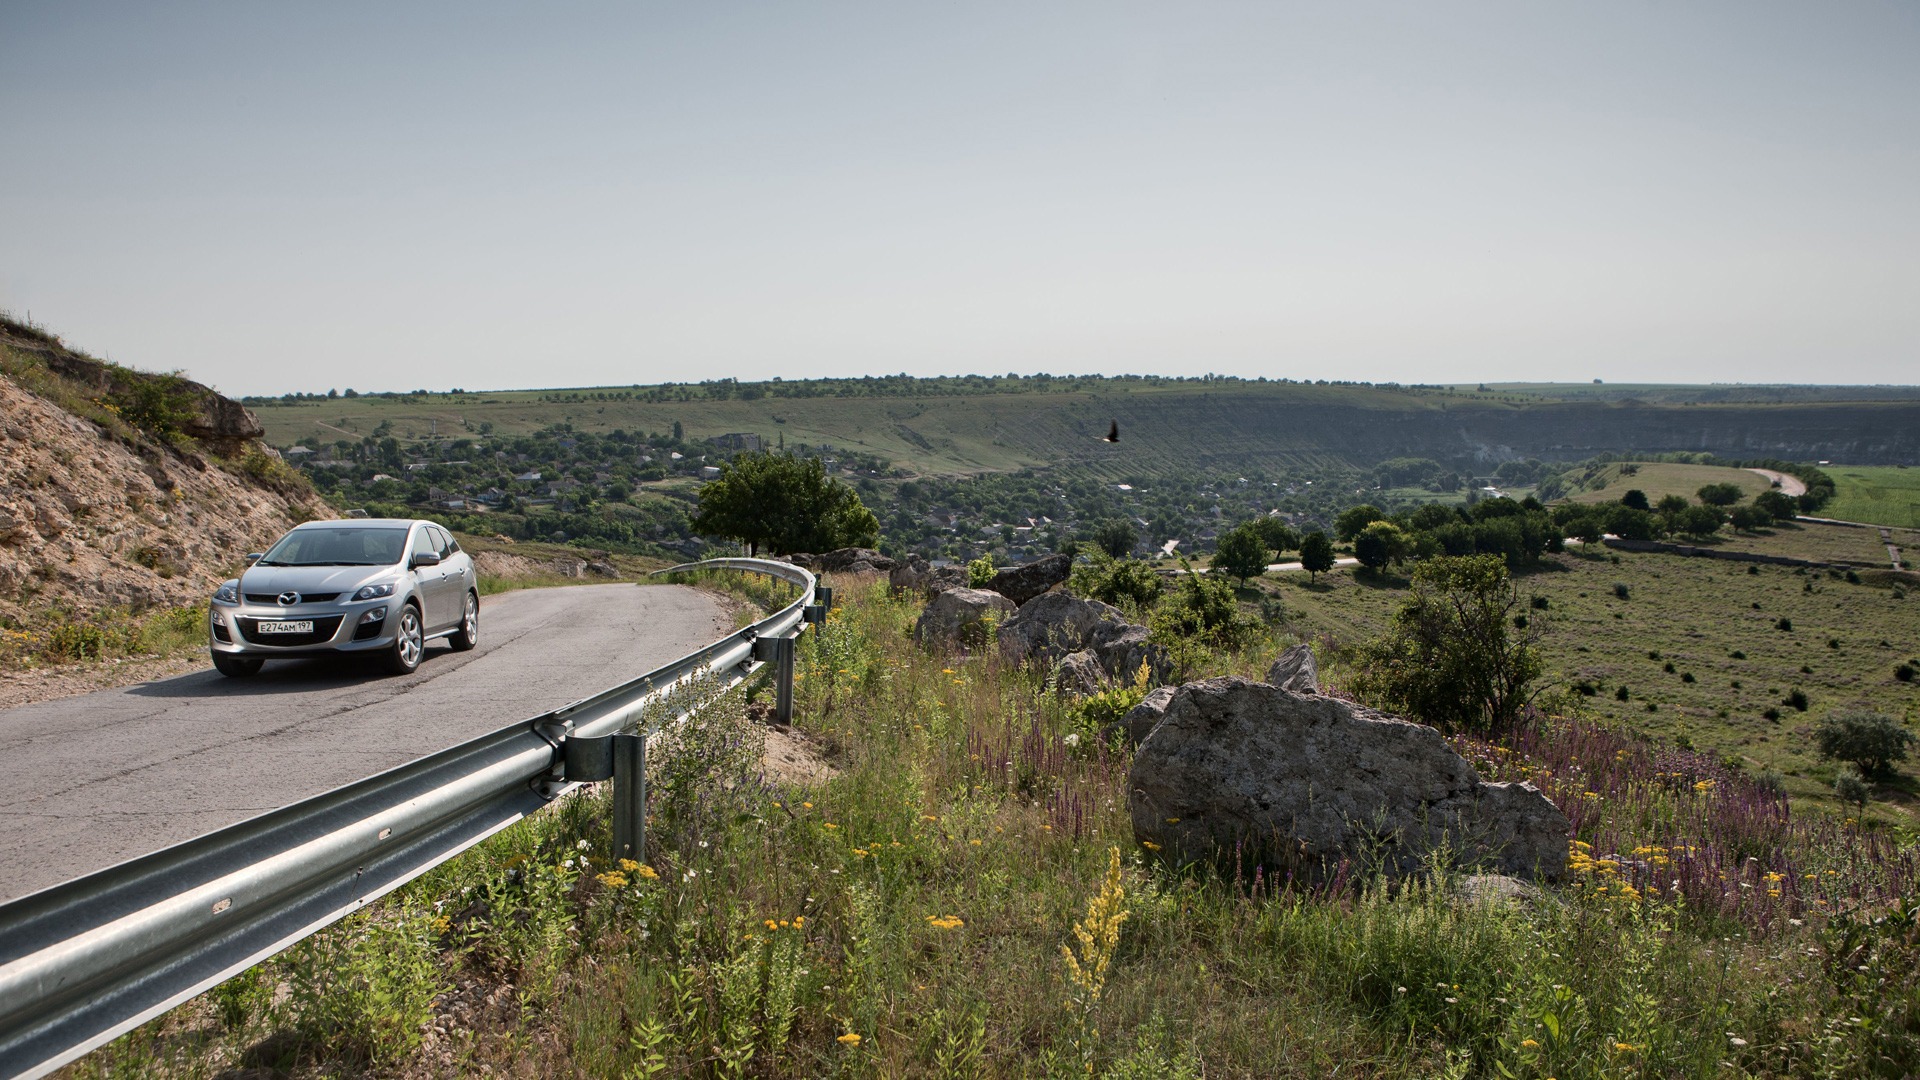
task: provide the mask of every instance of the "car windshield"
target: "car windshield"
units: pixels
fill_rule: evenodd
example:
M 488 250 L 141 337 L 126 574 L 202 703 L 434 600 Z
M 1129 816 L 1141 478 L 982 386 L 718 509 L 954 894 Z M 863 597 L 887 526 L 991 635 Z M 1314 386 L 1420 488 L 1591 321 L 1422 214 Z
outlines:
M 405 549 L 408 532 L 406 528 L 384 527 L 344 526 L 295 530 L 276 543 L 256 565 L 271 566 L 374 565 L 397 564 Z

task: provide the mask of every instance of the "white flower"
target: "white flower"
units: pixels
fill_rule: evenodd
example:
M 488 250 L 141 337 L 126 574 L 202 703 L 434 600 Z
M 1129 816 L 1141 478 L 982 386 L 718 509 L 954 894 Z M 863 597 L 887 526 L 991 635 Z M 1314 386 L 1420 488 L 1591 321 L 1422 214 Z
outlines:
M 588 840 L 582 839 L 576 843 L 576 849 L 579 850 L 584 851 L 588 849 L 589 845 Z
M 569 858 L 563 862 L 563 866 L 569 869 L 573 868 L 575 864 L 575 859 Z
M 1062 741 L 1068 748 L 1074 748 L 1078 746 L 1081 740 L 1081 735 L 1075 731 L 1064 736 Z
M 683 881 L 693 881 L 697 876 L 697 870 L 689 869 L 683 873 Z

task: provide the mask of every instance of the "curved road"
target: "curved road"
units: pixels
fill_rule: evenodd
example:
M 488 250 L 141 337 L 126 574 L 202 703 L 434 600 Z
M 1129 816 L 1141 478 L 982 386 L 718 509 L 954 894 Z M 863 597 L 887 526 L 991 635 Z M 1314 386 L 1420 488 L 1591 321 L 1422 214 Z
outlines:
M 480 646 L 464 654 L 433 644 L 418 672 L 387 678 L 365 660 L 272 661 L 253 679 L 228 680 L 209 669 L 170 679 L 0 711 L 0 897 L 2 902 L 297 801 L 587 696 L 677 658 L 731 631 L 733 623 L 715 597 L 683 586 L 614 584 L 517 591 L 483 599 Z

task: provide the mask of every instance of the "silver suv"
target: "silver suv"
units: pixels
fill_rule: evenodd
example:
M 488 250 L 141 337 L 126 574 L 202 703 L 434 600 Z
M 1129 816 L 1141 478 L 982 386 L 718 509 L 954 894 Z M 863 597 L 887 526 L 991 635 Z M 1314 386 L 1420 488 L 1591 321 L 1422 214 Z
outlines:
M 405 675 L 419 667 L 427 641 L 446 637 L 455 650 L 470 650 L 477 644 L 479 606 L 474 562 L 443 527 L 424 520 L 352 519 L 305 523 L 290 531 L 262 555 L 249 555 L 250 565 L 239 578 L 222 583 L 209 604 L 209 633 L 214 665 L 224 675 L 237 677 L 257 674 L 265 659 L 330 654 L 373 654 L 382 658 L 389 672 Z

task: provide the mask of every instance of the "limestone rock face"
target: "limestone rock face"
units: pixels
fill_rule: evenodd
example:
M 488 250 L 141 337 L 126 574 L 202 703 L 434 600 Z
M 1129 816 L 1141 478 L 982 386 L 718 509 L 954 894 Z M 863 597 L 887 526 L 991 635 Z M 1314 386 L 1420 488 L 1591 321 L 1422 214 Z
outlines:
M 1173 691 L 1157 724 L 1140 744 L 1132 765 L 1129 805 L 1136 838 L 1158 844 L 1165 856 L 1180 862 L 1238 858 L 1263 865 L 1267 873 L 1317 879 L 1345 860 L 1397 876 L 1416 871 L 1430 852 L 1444 844 L 1457 864 L 1523 877 L 1557 878 L 1564 872 L 1570 826 L 1566 816 L 1530 784 L 1486 784 L 1435 730 L 1326 696 L 1293 694 L 1274 686 L 1229 676 L 1188 684 Z
M 1303 643 L 1286 649 L 1269 669 L 1265 682 L 1291 692 L 1301 694 L 1319 694 L 1316 662 L 1310 646 Z
M 1005 595 L 1017 605 L 1023 604 L 1067 580 L 1070 574 L 1072 562 L 1068 555 L 1055 554 L 1021 565 L 999 569 L 985 588 Z
M 960 588 L 940 593 L 924 609 L 915 626 L 914 640 L 924 645 L 962 645 L 976 648 L 986 642 L 985 622 L 990 615 L 1003 624 L 1012 617 L 1016 609 L 1010 600 L 1000 594 L 983 590 Z
M 1163 679 L 1172 666 L 1161 647 L 1148 641 L 1147 628 L 1129 622 L 1119 610 L 1107 604 L 1058 592 L 1045 592 L 1021 605 L 1017 614 L 1002 627 L 999 640 L 1010 659 L 1050 663 L 1066 655 L 1085 650 L 1093 652 L 1106 674 L 1120 681 L 1131 681 L 1143 662 L 1148 666 L 1150 679 Z

